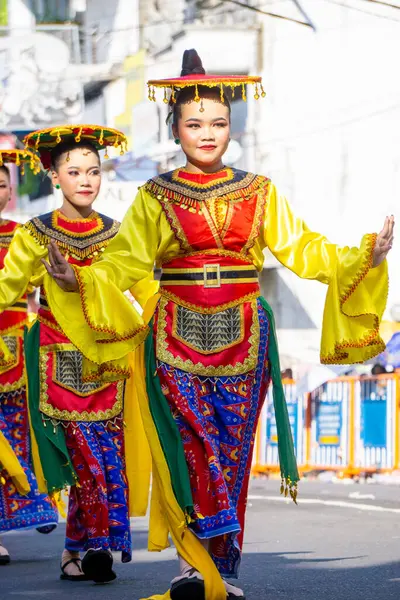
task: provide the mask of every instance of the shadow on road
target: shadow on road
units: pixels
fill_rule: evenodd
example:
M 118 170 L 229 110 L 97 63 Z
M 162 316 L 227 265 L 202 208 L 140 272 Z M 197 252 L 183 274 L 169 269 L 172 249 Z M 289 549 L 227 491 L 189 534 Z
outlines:
M 57 600 L 70 600 L 71 596 L 76 600 L 139 600 L 152 594 L 165 592 L 169 586 L 169 582 L 177 573 L 178 565 L 173 548 L 161 554 L 146 553 L 147 534 L 145 530 L 136 530 L 134 537 L 135 553 L 133 563 L 122 565 L 117 554 L 115 568 L 119 578 L 112 585 L 100 586 L 87 582 L 74 583 L 59 581 L 59 556 L 63 543 L 63 526 L 45 539 L 32 532 L 7 536 L 4 540 L 12 555 L 12 563 L 6 567 L 0 567 L 0 599 L 46 600 L 52 597 Z M 251 553 L 251 544 L 246 544 L 247 552 L 243 557 L 240 585 L 246 590 L 246 600 L 400 600 L 400 563 L 394 561 L 376 565 L 362 566 L 364 556 L 355 555 L 324 558 L 303 546 L 304 551 L 290 552 Z M 354 560 L 361 561 L 361 565 L 354 566 Z M 329 548 L 329 536 L 325 542 Z

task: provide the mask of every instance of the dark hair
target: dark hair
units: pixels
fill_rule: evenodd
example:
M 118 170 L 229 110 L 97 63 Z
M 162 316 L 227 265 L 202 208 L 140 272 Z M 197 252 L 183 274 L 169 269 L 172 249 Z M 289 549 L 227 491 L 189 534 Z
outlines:
M 189 75 L 205 75 L 206 73 L 201 60 L 196 50 L 193 49 L 184 51 L 182 63 L 181 77 Z M 182 89 L 175 94 L 176 102 L 171 104 L 172 108 L 172 122 L 176 126 L 182 113 L 181 108 L 182 104 L 190 103 L 195 100 L 196 91 L 195 87 L 191 86 Z M 227 106 L 231 115 L 231 108 L 230 103 L 226 95 L 221 100 L 221 93 L 220 88 L 198 85 L 197 90 L 200 98 L 208 98 Z
M 378 375 L 387 373 L 387 372 L 386 368 L 382 365 L 378 363 L 372 367 L 371 374 L 374 375 Z
M 66 153 L 70 152 L 77 148 L 81 148 L 89 150 L 95 154 L 100 162 L 100 156 L 98 151 L 96 147 L 90 142 L 86 140 L 82 140 L 79 142 L 70 139 L 60 143 L 51 151 L 51 168 L 56 171 L 59 165 L 61 156 Z
M 4 164 L 0 166 L 0 171 L 2 171 L 7 175 L 9 182 L 10 180 L 10 172 L 9 168 L 5 165 Z

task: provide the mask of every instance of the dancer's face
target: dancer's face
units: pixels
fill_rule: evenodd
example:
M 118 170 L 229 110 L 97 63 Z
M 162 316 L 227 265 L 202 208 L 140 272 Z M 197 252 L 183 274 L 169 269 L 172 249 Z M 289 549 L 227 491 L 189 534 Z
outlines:
M 11 188 L 9 176 L 3 169 L 0 169 L 0 215 L 6 207 L 11 197 Z
M 97 154 L 88 148 L 80 147 L 65 153 L 58 158 L 56 170 L 52 170 L 52 181 L 54 186 L 59 184 L 63 193 L 65 199 L 73 206 L 78 209 L 89 207 L 97 197 L 100 190 L 101 182 L 101 171 L 100 162 Z
M 208 167 L 208 169 L 214 165 L 218 168 L 223 155 L 226 151 L 230 140 L 230 115 L 228 107 L 213 98 L 202 98 L 201 102 L 194 101 L 180 105 L 180 115 L 178 121 L 173 127 L 174 136 L 178 138 L 189 163 L 200 168 Z M 200 112 L 200 108 L 205 109 Z

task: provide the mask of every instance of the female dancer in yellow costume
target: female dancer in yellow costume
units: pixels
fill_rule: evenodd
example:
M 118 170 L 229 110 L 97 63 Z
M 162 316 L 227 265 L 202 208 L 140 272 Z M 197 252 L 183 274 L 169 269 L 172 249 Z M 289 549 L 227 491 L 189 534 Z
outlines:
M 12 306 L 0 314 L 0 333 L 11 354 L 10 360 L 0 368 L 0 463 L 0 533 L 6 533 L 17 530 L 34 528 L 43 533 L 47 533 L 54 529 L 58 521 L 57 510 L 46 494 L 40 493 L 32 466 L 26 385 L 25 359 L 23 346 L 24 330 L 27 323 L 27 285 L 19 287 L 18 296 Z M 16 149 L 0 150 L 0 269 L 2 269 L 13 237 L 20 225 L 14 221 L 2 218 L 1 214 L 5 210 L 10 199 L 12 190 L 9 169 L 6 163 L 13 163 L 20 167 L 22 173 L 27 164 L 36 175 L 40 170 L 40 161 L 32 152 Z M 9 554 L 0 540 L 0 565 L 8 564 L 10 560 Z
M 100 190 L 101 181 L 100 148 L 114 146 L 123 150 L 127 141 L 121 132 L 98 126 L 72 125 L 31 133 L 26 144 L 39 153 L 43 166 L 51 171 L 53 185 L 62 191 L 63 199 L 61 208 L 32 219 L 17 230 L 10 246 L 0 278 L 0 309 L 4 310 L 11 306 L 30 282 L 41 289 L 38 319 L 29 332 L 25 345 L 28 374 L 30 414 L 37 448 L 38 469 L 43 471 L 43 479 L 50 493 L 70 485 L 65 547 L 61 560 L 62 579 L 75 580 L 89 579 L 101 582 L 114 580 L 112 551 L 121 551 L 123 563 L 131 560 L 131 539 L 129 515 L 129 500 L 124 448 L 123 405 L 124 381 L 105 383 L 93 378 L 82 380 L 82 354 L 70 341 L 50 310 L 42 283 L 46 272 L 40 261 L 47 256 L 47 244 L 56 239 L 66 260 L 76 265 L 88 265 L 97 260 L 119 229 L 119 222 L 94 212 L 92 206 Z M 1 359 L 6 363 L 10 350 L 3 344 Z M 87 551 L 81 562 L 79 551 Z M 152 288 L 150 282 L 146 285 L 145 294 Z
M 338 247 L 319 234 L 309 230 L 302 220 L 293 215 L 288 203 L 268 178 L 227 167 L 222 160 L 230 139 L 230 107 L 227 95 L 238 88 L 245 99 L 247 86 L 254 85 L 256 99 L 265 94 L 259 77 L 207 76 L 195 51 L 185 52 L 181 78 L 149 82 L 149 98 L 154 101 L 156 87 L 163 87 L 166 102 L 169 89 L 174 136 L 186 155 L 186 166 L 151 179 L 141 188 L 118 233 L 99 262 L 89 268 L 68 265 L 55 244 L 51 244 L 46 284 L 48 303 L 69 336 L 89 360 L 86 366 L 88 373 L 102 372 L 105 381 L 126 363 L 126 354 L 143 340 L 143 323 L 123 296 L 123 291 L 150 273 L 155 262 L 162 270 L 160 293 L 154 300 L 154 310 L 145 344 L 136 353 L 136 370 L 134 379 L 153 456 L 154 490 L 150 549 L 165 548 L 169 529 L 180 555 L 180 575 L 173 580 L 169 594 L 173 600 L 219 600 L 244 598 L 244 592 L 225 579 L 237 576 L 240 561 L 250 467 L 258 417 L 271 379 L 273 384 L 283 488 L 296 500 L 298 477 L 286 407 L 282 391 L 272 310 L 260 294 L 258 275 L 264 265 L 263 249 L 268 247 L 281 263 L 303 278 L 316 279 L 328 285 L 321 346 L 322 362 L 360 362 L 380 352 L 384 346 L 379 334 L 379 322 L 385 307 L 388 283 L 386 257 L 393 239 L 393 217 L 387 218 L 381 233 L 364 235 L 360 248 Z

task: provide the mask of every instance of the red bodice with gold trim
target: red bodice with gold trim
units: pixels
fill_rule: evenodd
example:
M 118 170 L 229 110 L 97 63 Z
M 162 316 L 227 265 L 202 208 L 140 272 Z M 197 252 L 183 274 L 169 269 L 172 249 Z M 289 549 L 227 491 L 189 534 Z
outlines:
M 0 314 L 0 334 L 13 355 L 14 361 L 0 375 L 0 393 L 7 393 L 19 388 L 25 384 L 24 371 L 23 348 L 23 329 L 27 322 L 27 298 L 25 294 L 11 307 Z M 0 225 L 0 269 L 4 269 L 4 262 L 15 231 L 20 225 L 13 221 L 3 221 Z
M 249 253 L 259 235 L 264 214 L 269 179 L 234 169 L 227 168 L 215 174 L 193 174 L 181 169 L 160 176 L 146 183 L 146 191 L 158 199 L 180 246 L 181 255 L 163 263 L 160 292 L 162 296 L 155 324 L 157 356 L 162 361 L 192 372 L 204 375 L 225 375 L 243 373 L 255 367 L 259 337 L 256 299 L 260 293 L 258 274 Z
M 206 311 L 210 308 L 219 309 L 256 297 L 259 293 L 258 279 L 249 252 L 258 237 L 265 209 L 266 189 L 269 184 L 269 179 L 241 171 L 227 168 L 217 173 L 209 174 L 195 174 L 180 170 L 165 174 L 147 183 L 145 189 L 157 197 L 180 245 L 182 254 L 162 266 L 161 293 L 179 303 Z M 184 272 L 200 273 L 205 270 L 211 274 L 198 279 L 183 276 Z
M 3 335 L 12 330 L 18 328 L 23 328 L 27 321 L 27 299 L 26 294 L 22 294 L 21 298 L 11 307 L 0 314 L 0 335 Z M 15 231 L 21 225 L 13 221 L 5 221 L 0 224 L 0 269 L 4 269 L 4 262 Z
M 123 383 L 102 384 L 95 382 L 83 382 L 82 377 L 82 355 L 64 334 L 55 319 L 49 308 L 43 287 L 40 296 L 40 308 L 37 316 L 41 324 L 40 331 L 40 411 L 54 420 L 95 421 L 110 419 L 122 412 Z M 31 220 L 24 226 L 40 245 L 47 246 L 51 240 L 55 240 L 68 262 L 81 266 L 90 265 L 106 248 L 119 229 L 119 223 L 108 217 L 95 213 L 85 219 L 71 220 L 57 210 Z
M 28 222 L 24 226 L 40 245 L 47 246 L 51 240 L 55 241 L 63 254 L 71 264 L 82 266 L 90 265 L 106 248 L 119 229 L 119 223 L 108 217 L 93 212 L 90 217 L 83 219 L 67 219 L 58 209 L 49 213 L 37 217 Z M 58 325 L 48 306 L 44 288 L 41 288 L 39 316 L 39 320 L 60 332 Z

